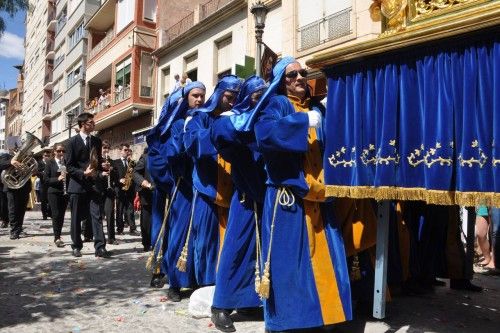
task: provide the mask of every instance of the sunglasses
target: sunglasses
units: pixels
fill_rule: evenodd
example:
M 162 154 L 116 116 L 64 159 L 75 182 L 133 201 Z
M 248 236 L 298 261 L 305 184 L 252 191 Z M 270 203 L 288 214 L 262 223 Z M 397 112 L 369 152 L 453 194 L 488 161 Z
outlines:
M 64 154 L 65 150 L 58 150 L 60 149 L 56 150 L 56 152 L 63 152 Z
M 286 77 L 292 79 L 297 77 L 299 73 L 302 77 L 306 78 L 308 74 L 308 71 L 306 69 L 302 69 L 300 70 L 293 70 L 285 74 Z

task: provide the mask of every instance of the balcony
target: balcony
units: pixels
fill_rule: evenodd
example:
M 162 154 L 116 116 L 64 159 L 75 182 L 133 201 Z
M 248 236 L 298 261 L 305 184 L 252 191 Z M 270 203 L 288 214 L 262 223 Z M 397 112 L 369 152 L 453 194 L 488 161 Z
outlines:
M 211 0 L 200 6 L 202 7 L 201 8 L 200 15 L 200 21 L 202 21 L 227 5 L 235 1 L 236 0 Z
M 112 41 L 115 35 L 113 29 L 111 29 L 106 32 L 106 36 L 93 48 L 91 50 L 89 53 L 89 59 L 92 59 Z
M 187 31 L 194 26 L 194 12 L 192 12 L 169 28 L 165 30 L 163 36 L 162 41 L 162 45 L 166 45 L 169 44 L 178 37 L 185 33 Z
M 351 16 L 352 8 L 350 7 L 343 10 L 323 18 L 299 28 L 298 30 L 299 38 L 299 47 L 298 52 L 303 51 L 342 37 L 350 35 L 352 33 L 351 20 Z
M 88 31 L 91 29 L 95 31 L 107 31 L 113 26 L 115 18 L 116 2 L 115 0 L 103 0 L 100 7 L 95 13 L 89 20 L 85 27 Z
M 45 74 L 44 83 L 44 88 L 45 90 L 49 90 L 52 89 L 53 80 L 53 76 L 52 69 L 51 69 Z
M 49 4 L 47 14 L 48 12 L 47 23 L 47 31 L 54 32 L 56 27 L 57 22 L 56 17 L 56 8 L 53 4 Z
M 123 88 L 122 89 L 122 90 L 118 92 L 115 92 L 114 97 L 114 103 L 117 104 L 129 98 L 130 98 L 130 86 L 128 86 Z

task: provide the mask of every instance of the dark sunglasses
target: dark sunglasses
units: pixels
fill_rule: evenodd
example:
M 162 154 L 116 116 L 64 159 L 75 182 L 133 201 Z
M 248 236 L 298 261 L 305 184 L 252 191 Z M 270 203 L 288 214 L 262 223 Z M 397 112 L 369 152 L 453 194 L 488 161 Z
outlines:
M 55 151 L 57 152 L 65 152 L 65 150 L 58 149 L 58 150 Z
M 302 77 L 306 78 L 308 74 L 308 71 L 306 69 L 302 69 L 300 70 L 293 70 L 285 74 L 286 77 L 292 79 L 297 77 L 299 73 Z

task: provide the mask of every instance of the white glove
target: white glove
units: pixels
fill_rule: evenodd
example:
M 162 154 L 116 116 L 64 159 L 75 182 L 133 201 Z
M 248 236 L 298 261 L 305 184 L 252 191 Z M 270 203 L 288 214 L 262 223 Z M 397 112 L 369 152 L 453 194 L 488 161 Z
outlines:
M 232 111 L 226 111 L 222 113 L 221 112 L 220 116 L 230 116 L 236 114 Z
M 309 127 L 317 128 L 320 127 L 321 123 L 321 114 L 317 111 L 313 110 L 308 112 L 307 112 L 309 123 Z
M 186 127 L 188 123 L 192 118 L 192 116 L 187 116 L 189 117 L 186 117 L 183 130 L 184 132 L 186 131 Z

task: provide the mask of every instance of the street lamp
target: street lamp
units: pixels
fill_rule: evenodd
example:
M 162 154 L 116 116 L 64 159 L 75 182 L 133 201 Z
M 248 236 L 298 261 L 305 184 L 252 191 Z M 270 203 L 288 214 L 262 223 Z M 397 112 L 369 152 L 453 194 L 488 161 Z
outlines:
M 72 123 L 75 116 L 75 115 L 71 110 L 69 111 L 68 111 L 66 115 L 68 119 L 68 139 L 72 138 L 71 137 L 71 133 Z
M 266 16 L 268 12 L 268 8 L 260 1 L 253 4 L 250 11 L 254 16 L 255 26 L 256 48 L 256 55 L 255 59 L 256 69 L 256 75 L 260 77 L 261 65 L 261 56 L 262 36 L 264 31 L 265 23 Z

